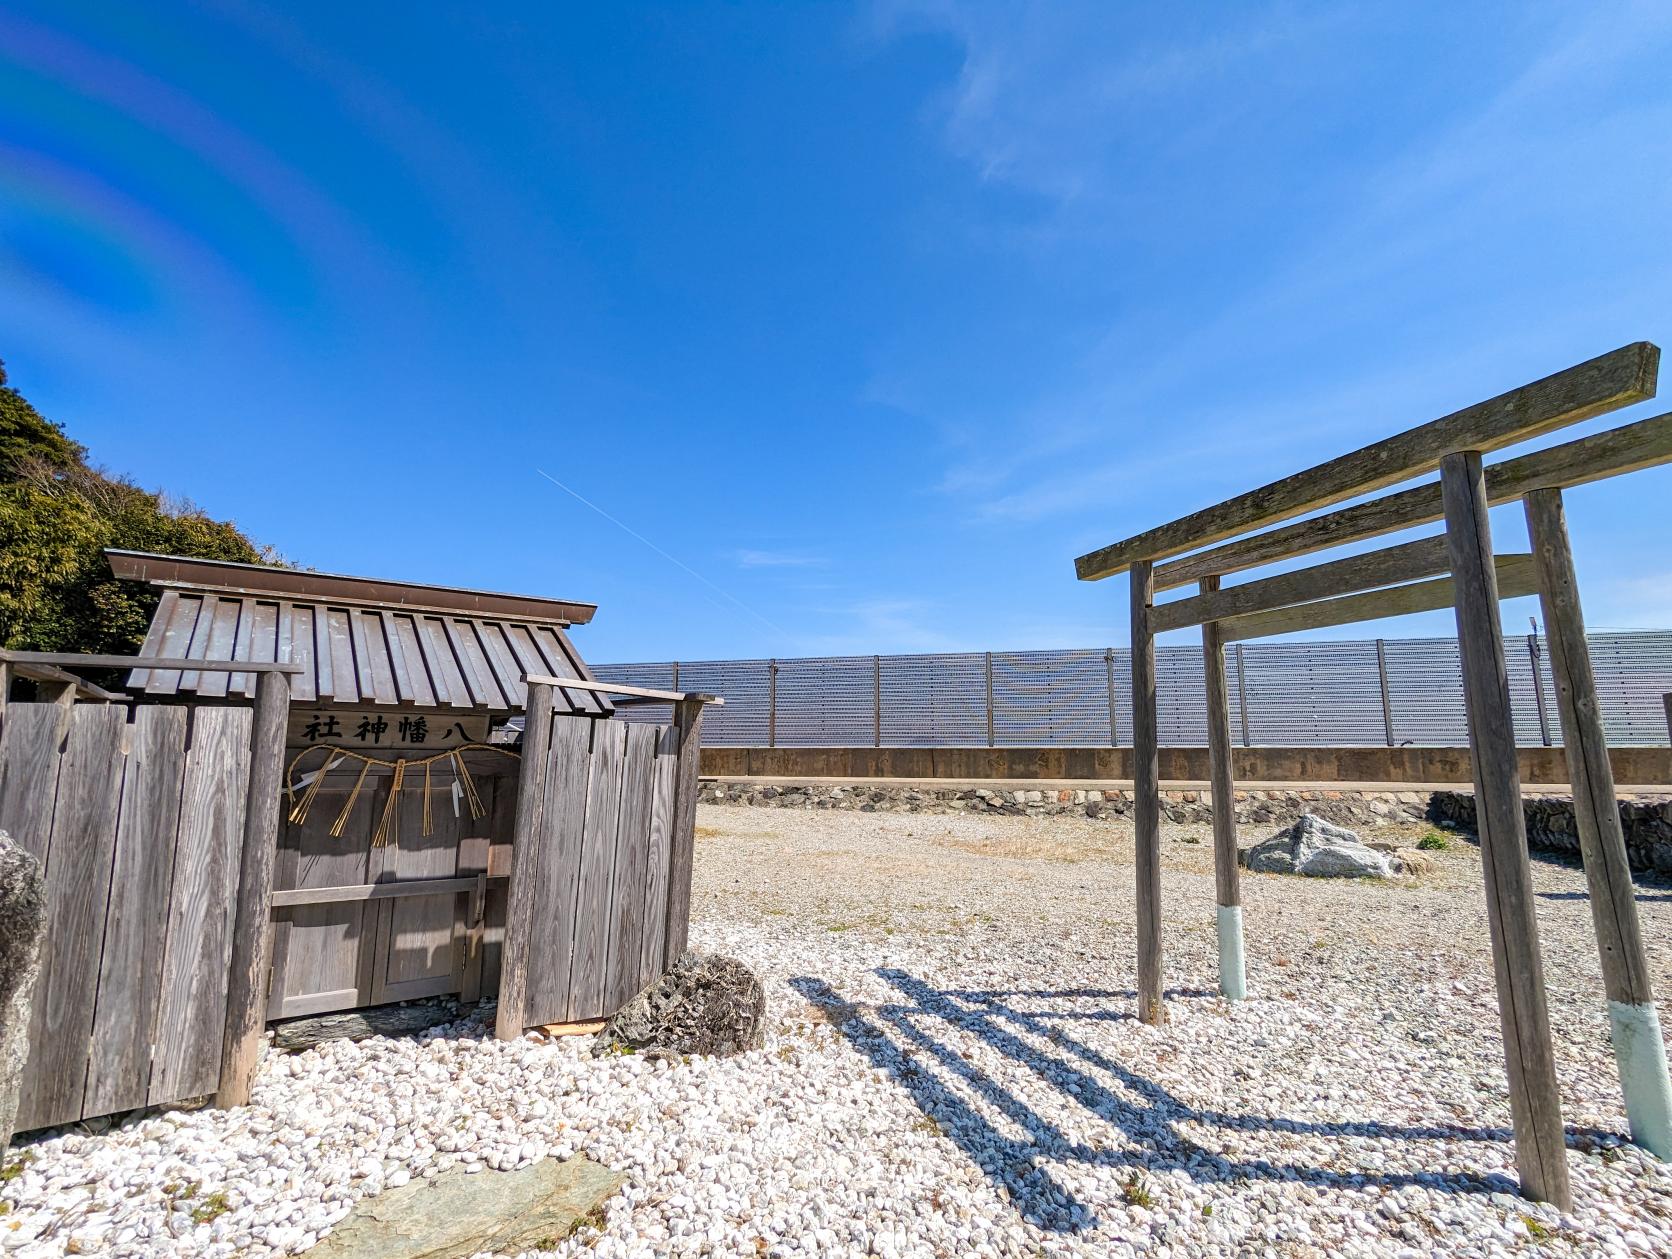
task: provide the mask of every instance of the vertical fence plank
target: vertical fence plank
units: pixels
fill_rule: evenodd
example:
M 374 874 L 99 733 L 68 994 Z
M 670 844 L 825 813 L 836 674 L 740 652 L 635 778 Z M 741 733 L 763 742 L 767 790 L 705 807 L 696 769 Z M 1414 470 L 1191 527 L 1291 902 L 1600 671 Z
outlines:
M 17 1114 L 19 1130 L 79 1120 L 91 1047 L 101 948 L 122 777 L 122 744 L 126 721 L 126 710 L 116 705 L 79 705 L 66 710 L 69 723 L 49 841 L 45 873 L 46 909 L 40 971 L 31 1016 L 30 1055 L 21 1083 Z
M 674 724 L 678 739 L 678 762 L 675 777 L 673 818 L 670 836 L 664 967 L 672 966 L 685 951 L 688 943 L 696 805 L 698 790 L 701 735 L 704 713 L 701 700 L 687 699 L 675 705 Z
M 518 793 L 504 940 L 502 947 L 496 1027 L 497 1039 L 515 1039 L 529 1025 L 525 1021 L 530 948 L 534 932 L 534 912 L 541 859 L 546 782 L 555 688 L 545 684 L 528 683 Z
M 588 790 L 593 743 L 600 728 L 620 722 L 596 722 L 589 718 L 558 716 L 552 722 L 535 900 L 534 933 L 529 951 L 530 967 L 527 989 L 526 1026 L 565 1020 L 573 981 L 578 922 L 577 899 L 590 804 Z
M 657 739 L 652 771 L 653 781 L 650 832 L 645 888 L 645 908 L 641 949 L 640 987 L 645 986 L 663 973 L 665 962 L 669 866 L 675 810 L 675 795 L 679 762 L 679 733 L 673 725 L 655 727 Z
M 627 723 L 606 720 L 595 725 L 586 794 L 586 808 L 574 917 L 574 955 L 566 1017 L 572 1021 L 601 1017 L 605 1008 L 605 969 L 607 964 L 610 901 L 613 890 L 612 870 L 622 798 L 622 783 L 625 764 Z
M 251 713 L 250 709 L 197 707 L 193 710 L 174 860 L 156 1044 L 149 1097 L 151 1105 L 209 1095 L 218 1085 L 231 949 L 231 933 L 247 791 Z
M 1447 535 L 1455 587 L 1456 611 L 1475 784 L 1475 798 L 1519 1170 L 1524 1195 L 1571 1210 L 1571 1193 L 1532 888 L 1485 488 L 1478 451 L 1445 455 L 1440 469 Z
M 614 882 L 607 925 L 610 938 L 604 990 L 606 1011 L 611 1015 L 637 993 L 645 914 L 645 886 L 652 820 L 654 782 L 653 769 L 657 738 L 656 727 L 626 725 L 626 745 L 621 802 L 614 861 Z
M 11 704 L 6 711 L 4 722 L 0 727 L 0 795 L 0 829 L 44 865 L 46 859 L 59 777 L 62 711 L 54 704 Z
M 155 1035 L 186 752 L 188 709 L 182 706 L 138 706 L 130 731 L 98 983 L 93 1043 L 82 1113 L 99 1116 L 147 1104 L 152 1042 Z
M 268 671 L 257 674 L 248 769 L 248 780 L 232 931 L 229 982 L 217 1100 L 222 1108 L 248 1103 L 257 1067 L 265 1019 L 266 987 L 272 955 L 272 904 L 290 684 L 285 674 Z

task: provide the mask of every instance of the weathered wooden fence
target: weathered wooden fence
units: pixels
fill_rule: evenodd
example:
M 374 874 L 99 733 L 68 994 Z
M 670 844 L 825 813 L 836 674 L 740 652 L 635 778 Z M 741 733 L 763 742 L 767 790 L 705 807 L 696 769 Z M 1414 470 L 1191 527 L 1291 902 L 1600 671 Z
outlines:
M 497 1022 L 499 1036 L 515 1036 L 531 1025 L 594 1019 L 612 1013 L 657 976 L 685 948 L 689 910 L 691 865 L 702 699 L 694 698 L 675 703 L 673 725 L 628 724 L 553 714 L 553 687 L 530 679 Z
M 717 698 L 542 676 L 529 679 L 529 723 L 517 775 L 485 776 L 488 808 L 476 819 L 430 819 L 426 795 L 396 800 L 395 842 L 379 846 L 367 831 L 328 844 L 279 818 L 291 664 L 0 652 L 0 698 L 7 668 L 150 666 L 257 675 L 254 706 L 86 703 L 0 703 L 0 825 L 38 859 L 45 873 L 47 924 L 16 1127 L 21 1131 L 213 1094 L 219 1106 L 248 1102 L 266 1017 L 457 991 L 473 1000 L 492 988 L 494 894 L 505 901 L 497 1034 L 516 1036 L 530 1025 L 608 1016 L 663 972 L 686 947 L 702 708 Z M 673 724 L 649 726 L 554 711 L 559 689 L 673 704 Z
M 13 704 L 0 717 L 0 827 L 41 861 L 45 873 L 47 926 L 17 1121 L 22 1130 L 214 1093 L 219 1084 L 251 744 L 252 709 L 232 707 Z

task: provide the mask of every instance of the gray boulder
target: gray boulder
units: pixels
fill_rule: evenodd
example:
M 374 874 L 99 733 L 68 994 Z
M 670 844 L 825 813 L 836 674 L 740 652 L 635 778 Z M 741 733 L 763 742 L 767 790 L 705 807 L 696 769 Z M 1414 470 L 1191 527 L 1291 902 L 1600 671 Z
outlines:
M 1255 872 L 1291 873 L 1314 877 L 1355 878 L 1388 878 L 1396 872 L 1394 864 L 1387 854 L 1365 844 L 1356 833 L 1326 822 L 1310 814 L 1305 814 L 1289 828 L 1238 854 L 1242 865 Z
M 45 924 L 45 895 L 40 863 L 5 832 L 0 830 L 0 1151 L 8 1146 L 14 1129 L 22 1074 L 27 1060 L 31 1005 L 40 965 L 40 946 Z
M 664 977 L 639 994 L 609 1021 L 596 1040 L 592 1052 L 596 1056 L 625 1049 L 654 1051 L 667 1055 L 729 1055 L 761 1047 L 764 1042 L 766 1001 L 762 983 L 742 963 L 723 955 L 686 952 Z

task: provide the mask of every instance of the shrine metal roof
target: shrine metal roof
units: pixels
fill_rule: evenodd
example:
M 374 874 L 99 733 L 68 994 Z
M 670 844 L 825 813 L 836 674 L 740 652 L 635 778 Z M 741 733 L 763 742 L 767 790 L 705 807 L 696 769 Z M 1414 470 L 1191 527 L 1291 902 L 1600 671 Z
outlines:
M 448 711 L 520 712 L 524 705 L 527 675 L 594 677 L 564 631 L 567 618 L 498 614 L 495 609 L 546 605 L 552 612 L 592 607 L 453 589 L 340 578 L 317 580 L 318 575 L 254 566 L 110 553 L 117 576 L 141 576 L 164 590 L 141 654 L 175 659 L 289 661 L 304 666 L 292 679 L 292 702 L 322 706 L 396 706 Z M 206 699 L 254 695 L 255 674 L 135 669 L 129 676 L 130 689 L 152 695 L 192 694 Z M 560 691 L 559 711 L 603 715 L 612 709 L 602 696 Z M 469 613 L 444 604 L 474 602 L 482 610 Z M 398 597 L 399 602 L 365 597 L 373 590 Z

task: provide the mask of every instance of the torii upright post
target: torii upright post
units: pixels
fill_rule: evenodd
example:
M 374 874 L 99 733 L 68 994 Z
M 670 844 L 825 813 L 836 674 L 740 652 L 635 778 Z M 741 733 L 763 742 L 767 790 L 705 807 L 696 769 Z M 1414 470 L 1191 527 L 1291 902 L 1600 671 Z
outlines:
M 1441 461 L 1442 497 L 1451 565 L 1474 780 L 1477 819 L 1519 1171 L 1525 1195 L 1570 1211 L 1572 1201 L 1532 886 L 1488 516 L 1488 501 L 1479 451 L 1447 453 Z
M 1672 1086 L 1644 948 L 1627 853 L 1589 653 L 1560 489 L 1550 488 L 1529 492 L 1524 503 L 1539 585 L 1579 839 L 1610 1016 L 1612 1038 L 1632 1140 L 1661 1158 L 1672 1160 Z
M 1138 1010 L 1140 1021 L 1152 1024 L 1164 1023 L 1160 911 L 1160 819 L 1157 696 L 1153 633 L 1149 621 L 1154 592 L 1153 565 L 1146 559 L 1131 564 L 1131 641 L 1133 688 L 1133 752 L 1137 950 L 1138 960 Z
M 1233 768 L 1222 629 L 1218 621 L 1206 621 L 1202 627 L 1216 894 L 1216 922 L 1219 962 L 1219 986 L 1221 994 L 1232 1001 L 1246 997 L 1245 957 L 1239 874 Z M 1198 585 L 1203 594 L 1220 588 L 1220 578 L 1207 575 Z

